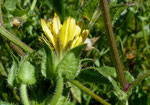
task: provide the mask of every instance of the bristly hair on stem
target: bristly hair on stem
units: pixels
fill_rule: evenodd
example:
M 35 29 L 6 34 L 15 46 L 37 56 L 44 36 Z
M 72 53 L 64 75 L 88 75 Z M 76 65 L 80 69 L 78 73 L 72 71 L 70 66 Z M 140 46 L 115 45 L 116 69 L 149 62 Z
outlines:
M 110 14 L 109 7 L 107 0 L 101 0 L 102 4 L 101 2 L 102 6 L 104 19 L 106 31 L 107 32 L 107 36 L 109 43 L 111 51 L 112 59 L 113 62 L 116 69 L 118 79 L 123 90 L 126 89 L 127 84 L 125 76 L 123 70 L 121 61 L 119 55 L 116 42 L 112 26 L 111 18 Z

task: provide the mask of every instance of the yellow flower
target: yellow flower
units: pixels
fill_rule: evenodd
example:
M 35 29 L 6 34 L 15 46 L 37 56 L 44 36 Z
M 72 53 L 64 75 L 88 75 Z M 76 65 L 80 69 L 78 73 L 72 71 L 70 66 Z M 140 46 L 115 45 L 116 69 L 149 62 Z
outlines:
M 74 19 L 71 17 L 70 17 L 66 20 L 64 21 L 63 26 L 61 23 L 59 18 L 56 13 L 54 15 L 53 22 L 47 22 L 43 19 L 41 19 L 41 22 L 42 28 L 48 40 L 49 41 L 44 40 L 50 47 L 50 48 L 55 50 L 56 52 L 60 46 L 63 50 L 64 52 L 67 48 L 71 49 L 83 43 L 86 39 L 89 33 L 89 30 L 83 30 L 81 33 L 81 28 L 77 25 L 76 24 L 75 19 Z M 49 43 L 50 41 L 50 45 Z

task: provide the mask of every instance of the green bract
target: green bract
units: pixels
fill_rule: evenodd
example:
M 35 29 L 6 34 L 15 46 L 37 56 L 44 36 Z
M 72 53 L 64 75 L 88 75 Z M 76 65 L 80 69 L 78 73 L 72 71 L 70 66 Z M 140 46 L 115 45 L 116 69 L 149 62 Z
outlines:
M 51 49 L 47 46 L 45 46 L 45 50 L 43 50 L 43 54 L 41 66 L 41 72 L 43 76 L 49 79 L 55 77 L 55 64 L 54 59 L 55 61 L 54 56 L 53 50 L 52 52 Z
M 10 70 L 9 69 L 8 78 L 7 80 L 9 85 L 11 86 L 15 86 L 15 81 L 17 73 L 16 75 L 16 73 L 18 69 L 18 66 L 19 62 L 16 56 L 12 54 L 13 62 L 13 64 Z
M 53 51 L 51 51 L 51 49 L 47 47 L 45 49 L 43 52 L 43 55 L 41 67 L 41 71 L 44 77 L 48 78 L 48 79 L 56 77 L 55 78 L 59 75 L 59 74 L 66 78 L 67 79 L 74 79 L 77 75 L 79 73 L 80 67 L 80 54 L 82 50 L 85 46 L 86 45 L 82 45 L 78 46 L 72 49 L 65 54 L 63 58 L 59 61 L 58 62 L 56 55 L 55 57 Z

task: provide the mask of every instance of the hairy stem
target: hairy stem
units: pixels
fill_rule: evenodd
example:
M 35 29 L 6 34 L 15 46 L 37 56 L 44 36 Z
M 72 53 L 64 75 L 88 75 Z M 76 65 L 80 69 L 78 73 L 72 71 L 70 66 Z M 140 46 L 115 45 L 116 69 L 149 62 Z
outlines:
M 2 12 L 1 7 L 2 1 L 0 0 L 0 25 L 3 24 L 2 16 Z
M 104 105 L 110 105 L 110 104 L 100 97 L 94 93 L 86 87 L 82 85 L 82 84 L 75 80 L 71 80 L 73 81 L 69 81 L 78 87 L 82 90 L 89 94 L 90 95 L 98 101 Z
M 18 46 L 25 50 L 26 51 L 30 53 L 31 53 L 35 50 L 32 49 L 24 43 L 19 39 L 13 35 L 9 32 L 1 25 L 0 28 L 0 32 L 2 36 L 8 39 Z
M 100 0 L 102 1 L 102 5 L 104 13 L 105 27 L 106 27 L 107 35 L 109 42 L 110 47 L 112 54 L 112 59 L 117 72 L 117 76 L 122 88 L 123 89 L 127 88 L 126 87 L 127 82 L 126 81 L 122 66 L 122 63 L 121 63 L 117 47 L 115 38 L 112 26 L 110 14 L 109 10 L 109 6 L 107 0 Z
M 134 80 L 131 84 L 127 92 L 128 96 L 132 93 L 132 89 L 136 86 L 143 80 L 147 77 L 150 76 L 150 70 L 146 72 L 141 74 L 137 77 L 138 78 Z
M 22 100 L 24 105 L 30 105 L 28 98 L 27 91 L 27 85 L 25 84 L 21 84 L 20 89 Z
M 56 91 L 54 95 L 52 101 L 51 99 L 50 105 L 56 105 L 62 93 L 63 89 L 63 80 L 62 76 L 58 76 L 57 81 Z
M 11 42 L 10 43 L 10 48 L 11 46 L 13 50 L 17 52 L 17 54 L 21 55 L 19 56 L 24 56 L 26 54 L 21 50 L 23 49 L 19 49 L 21 48 L 17 46 Z

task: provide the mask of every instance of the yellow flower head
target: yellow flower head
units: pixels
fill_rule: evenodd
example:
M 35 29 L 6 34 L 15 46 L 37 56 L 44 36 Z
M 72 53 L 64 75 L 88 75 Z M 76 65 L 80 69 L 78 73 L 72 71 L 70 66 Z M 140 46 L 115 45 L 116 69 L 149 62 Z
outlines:
M 59 48 L 60 47 L 64 50 L 69 47 L 69 49 L 71 49 L 83 43 L 86 39 L 89 33 L 89 30 L 83 30 L 81 33 L 81 28 L 77 25 L 76 24 L 75 19 L 74 19 L 71 17 L 70 17 L 66 20 L 64 21 L 63 26 L 61 23 L 59 18 L 55 12 L 54 16 L 53 21 L 47 22 L 43 19 L 41 19 L 41 22 L 42 28 L 46 36 L 49 41 L 48 43 L 45 39 L 44 41 L 50 46 L 50 48 L 55 50 L 56 52 Z M 50 45 L 49 43 L 50 41 Z

